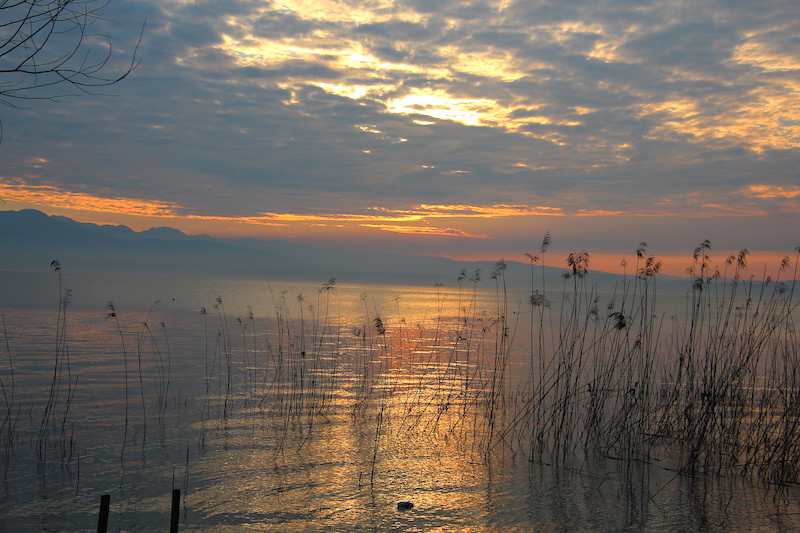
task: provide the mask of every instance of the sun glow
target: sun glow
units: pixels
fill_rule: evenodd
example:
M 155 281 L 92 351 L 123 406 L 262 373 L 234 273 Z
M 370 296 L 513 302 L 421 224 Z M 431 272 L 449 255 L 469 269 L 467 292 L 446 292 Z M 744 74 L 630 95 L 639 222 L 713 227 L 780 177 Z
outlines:
M 371 98 L 384 101 L 387 112 L 404 115 L 421 115 L 436 119 L 453 121 L 469 126 L 487 126 L 519 131 L 526 124 L 577 126 L 580 122 L 573 120 L 559 120 L 545 116 L 531 116 L 538 106 L 520 101 L 502 102 L 495 98 L 476 98 L 456 94 L 444 88 L 404 89 L 403 79 L 409 74 L 453 80 L 466 74 L 507 83 L 521 79 L 534 64 L 521 65 L 510 53 L 502 51 L 477 52 L 464 50 L 454 46 L 443 46 L 437 53 L 441 60 L 432 64 L 419 65 L 381 60 L 362 43 L 352 38 L 313 35 L 300 38 L 269 38 L 254 36 L 253 21 L 239 21 L 230 25 L 241 29 L 242 36 L 222 35 L 223 42 L 215 47 L 244 67 L 276 68 L 295 61 L 314 62 L 344 73 L 340 81 L 335 82 L 310 78 L 280 83 L 285 88 L 298 88 L 305 84 L 314 85 L 331 94 L 351 99 Z M 294 13 L 313 18 L 315 12 L 320 16 L 336 18 L 335 11 L 330 9 L 303 11 L 310 8 L 303 3 L 301 11 L 290 9 Z M 525 118 L 514 117 L 514 112 L 524 111 Z M 373 79 L 376 83 L 363 83 L 364 79 Z M 289 103 L 298 103 L 294 96 Z M 557 143 L 560 139 L 549 139 Z M 547 135 L 534 135 L 543 138 Z
M 356 100 L 366 97 L 379 97 L 392 88 L 390 86 L 372 85 L 358 85 L 332 84 L 319 81 L 316 85 L 326 91 L 327 93 L 351 99 Z
M 323 20 L 330 22 L 363 24 L 385 20 L 390 20 L 400 15 L 404 20 L 422 20 L 423 16 L 412 11 L 403 11 L 392 0 L 368 0 L 364 2 L 342 2 L 335 0 L 281 0 L 280 5 L 285 13 L 301 14 L 303 18 Z
M 383 224 L 362 224 L 361 227 L 377 229 L 394 233 L 422 235 L 449 236 L 479 238 L 491 238 L 486 236 L 472 234 L 456 228 L 441 228 L 429 226 L 410 226 Z
M 534 111 L 537 106 L 507 106 L 493 99 L 487 98 L 467 98 L 452 95 L 445 90 L 415 89 L 403 95 L 386 102 L 387 110 L 391 113 L 414 116 L 421 115 L 437 119 L 453 121 L 469 126 L 480 126 L 501 127 L 511 131 L 517 131 L 527 124 L 551 124 L 555 121 L 543 116 L 529 116 L 522 118 L 514 117 L 514 112 L 523 110 L 527 113 Z M 568 121 L 559 124 L 571 126 L 578 125 L 576 121 Z
M 513 82 L 519 80 L 527 75 L 526 69 L 517 68 L 512 54 L 501 52 L 463 52 L 454 47 L 440 48 L 441 55 L 454 58 L 451 67 L 455 71 L 498 80 L 505 82 Z M 530 64 L 525 66 L 530 69 Z
M 428 92 L 417 90 L 412 93 L 387 102 L 387 108 L 389 112 L 394 113 L 412 115 L 423 115 L 444 120 L 451 120 L 476 127 L 484 121 L 483 117 L 497 111 L 497 103 L 489 99 L 464 99 L 451 97 L 443 91 Z
M 504 205 L 506 204 L 487 206 L 428 204 L 419 204 L 404 210 L 375 207 L 370 209 L 380 212 L 403 214 L 407 216 L 422 218 L 444 218 L 463 217 L 470 218 L 523 216 L 532 215 L 564 215 L 560 208 L 554 207 L 518 205 Z
M 357 41 L 343 41 L 339 39 L 328 39 L 316 36 L 292 39 L 271 39 L 248 34 L 244 37 L 236 38 L 227 34 L 222 36 L 223 42 L 214 47 L 233 58 L 240 67 L 274 67 L 295 61 L 316 62 L 324 64 L 330 68 L 362 73 L 364 77 L 377 80 L 383 79 L 386 74 L 393 71 L 411 73 L 422 73 L 423 69 L 407 64 L 382 61 Z M 304 80 L 322 87 L 326 83 Z M 330 87 L 342 87 L 342 84 L 326 84 Z

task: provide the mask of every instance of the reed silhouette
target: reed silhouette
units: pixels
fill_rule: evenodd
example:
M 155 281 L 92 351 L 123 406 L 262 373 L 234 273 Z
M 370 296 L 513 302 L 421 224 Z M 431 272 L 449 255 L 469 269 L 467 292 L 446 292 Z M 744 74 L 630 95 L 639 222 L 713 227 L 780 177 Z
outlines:
M 626 259 L 610 293 L 602 293 L 592 281 L 591 254 L 584 249 L 567 255 L 559 291 L 544 273 L 553 237 L 547 232 L 537 252 L 524 254 L 530 264 L 530 284 L 521 300 L 508 286 L 505 260 L 498 261 L 485 286 L 480 271 L 455 273 L 455 289 L 432 287 L 433 313 L 408 322 L 400 298 L 384 309 L 366 292 L 357 299 L 358 314 L 343 320 L 336 312 L 336 279 L 321 284 L 315 298 L 270 291 L 273 316 L 259 319 L 249 307 L 246 319 L 230 318 L 220 296 L 214 302 L 216 328 L 210 328 L 208 311 L 199 311 L 204 345 L 202 369 L 196 439 L 202 456 L 208 437 L 244 425 L 272 451 L 276 470 L 286 460 L 289 444 L 296 455 L 328 436 L 325 429 L 349 416 L 361 454 L 358 465 L 364 488 L 377 489 L 397 442 L 428 443 L 433 450 L 442 442 L 454 443 L 468 461 L 490 463 L 499 456 L 525 460 L 532 469 L 545 464 L 578 471 L 594 461 L 615 464 L 622 477 L 639 486 L 655 462 L 683 476 L 738 476 L 769 484 L 777 492 L 800 481 L 800 348 L 796 328 L 799 248 L 777 266 L 777 277 L 748 275 L 748 251 L 744 249 L 716 264 L 709 241 L 703 241 L 691 252 L 682 309 L 665 313 L 660 308 L 659 287 L 662 263 L 642 241 L 634 250 L 631 270 Z M 146 438 L 148 418 L 155 418 L 163 437 L 171 409 L 170 390 L 172 347 L 163 321 L 158 335 L 148 326 L 149 314 L 137 333 L 123 329 L 113 303 L 109 302 L 107 318 L 113 319 L 123 358 L 124 420 L 123 452 L 130 424 Z M 49 436 L 57 435 L 67 443 L 68 414 L 78 379 L 71 376 L 66 337 L 69 292 L 59 288 L 54 368 L 34 448 L 44 461 Z M 16 425 L 12 348 L 5 334 L 8 370 L 0 384 L 4 405 L 3 436 L 6 452 L 11 448 Z M 129 339 L 136 339 L 143 417 L 129 417 Z M 146 409 L 144 371 L 146 355 L 152 355 L 156 410 Z M 231 321 L 238 325 L 238 341 L 230 335 Z

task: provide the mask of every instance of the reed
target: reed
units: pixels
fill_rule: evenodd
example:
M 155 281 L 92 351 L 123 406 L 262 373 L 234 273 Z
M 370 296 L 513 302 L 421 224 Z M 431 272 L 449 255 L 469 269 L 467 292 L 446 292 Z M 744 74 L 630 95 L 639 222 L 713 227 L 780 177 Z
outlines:
M 119 337 L 123 353 L 124 385 L 124 427 L 122 447 L 120 455 L 124 457 L 124 454 L 128 438 L 129 414 L 129 394 L 128 371 L 128 356 L 125 342 L 125 338 L 114 303 L 109 301 L 106 306 L 108 313 L 106 319 L 113 319 L 116 327 L 116 332 Z M 142 404 L 144 413 L 144 393 L 142 388 Z M 141 364 L 140 366 L 140 380 L 141 378 Z
M 15 428 L 19 415 L 20 407 L 16 406 L 17 414 L 14 414 L 15 406 L 15 401 L 16 381 L 14 371 L 14 361 L 8 337 L 8 331 L 6 326 L 5 315 L 0 312 L 0 323 L 2 323 L 3 339 L 3 347 L 5 352 L 7 364 L 7 373 L 5 381 L 0 375 L 0 388 L 5 406 L 2 424 L 0 424 L 0 439 L 2 439 L 4 452 L 3 455 L 5 464 L 8 464 L 9 456 L 14 439 Z
M 48 394 L 39 428 L 36 445 L 38 461 L 43 461 L 46 457 L 51 423 L 57 424 L 57 412 L 61 407 L 61 436 L 62 462 L 65 456 L 66 442 L 66 436 L 65 432 L 66 422 L 77 384 L 72 382 L 67 339 L 67 311 L 72 299 L 72 290 L 63 288 L 62 272 L 60 262 L 54 259 L 50 265 L 52 271 L 58 275 L 58 307 L 56 325 L 53 370 Z M 66 391 L 62 389 L 66 379 Z M 66 398 L 61 400 L 65 391 Z
M 217 296 L 214 307 L 217 311 L 217 315 L 219 322 L 219 328 L 217 338 L 217 347 L 224 357 L 225 361 L 225 393 L 222 407 L 223 417 L 223 421 L 227 421 L 232 390 L 232 371 L 233 367 L 231 341 L 230 338 L 227 314 L 221 296 Z
M 150 306 L 143 322 L 136 336 L 137 348 L 137 360 L 142 408 L 142 417 L 143 431 L 142 444 L 146 443 L 147 431 L 146 388 L 143 376 L 143 360 L 148 354 L 152 356 L 152 365 L 155 371 L 153 379 L 153 387 L 155 394 L 156 423 L 158 431 L 159 442 L 163 447 L 164 441 L 166 412 L 169 399 L 169 392 L 171 380 L 171 352 L 167 327 L 165 321 L 160 321 L 158 330 L 160 334 L 156 335 L 150 325 L 151 320 L 155 309 L 163 305 L 160 300 L 155 300 Z
M 396 442 L 455 443 L 469 461 L 493 462 L 499 457 L 580 470 L 592 461 L 616 463 L 623 478 L 640 483 L 655 461 L 688 476 L 742 475 L 780 487 L 800 483 L 800 357 L 796 321 L 799 303 L 795 294 L 800 256 L 782 261 L 776 278 L 748 276 L 748 253 L 745 249 L 716 265 L 708 241 L 701 242 L 691 253 L 682 310 L 668 315 L 661 311 L 661 262 L 643 242 L 635 249 L 631 269 L 622 262 L 622 275 L 607 295 L 592 280 L 590 252 L 577 250 L 565 258 L 560 292 L 544 273 L 552 239 L 548 231 L 536 253 L 525 254 L 530 264 L 530 284 L 520 302 L 507 284 L 507 262 L 500 260 L 482 288 L 481 272 L 457 274 L 454 292 L 434 285 L 435 312 L 409 325 L 399 299 L 384 310 L 366 293 L 359 297 L 360 316 L 346 324 L 336 315 L 335 279 L 322 284 L 315 297 L 270 292 L 275 315 L 258 321 L 249 307 L 247 319 L 236 318 L 233 337 L 221 296 L 215 303 L 217 327 L 209 329 L 208 312 L 200 310 L 205 341 L 199 443 L 203 452 L 210 426 L 222 431 L 246 419 L 255 436 L 272 446 L 276 465 L 286 457 L 286 443 L 296 443 L 296 453 L 325 435 L 326 424 L 346 416 L 357 429 L 361 456 L 360 472 L 375 488 L 392 456 L 387 448 Z M 148 313 L 137 339 L 144 436 L 148 418 L 156 415 L 163 435 L 170 402 L 171 350 L 166 324 L 152 332 Z M 66 347 L 66 294 L 59 303 L 55 367 L 36 446 L 42 454 L 56 419 L 61 423 L 61 442 L 67 442 L 67 413 L 78 382 L 71 375 Z M 0 384 L 5 404 L 3 428 L 7 451 L 11 447 L 15 406 L 13 372 Z M 125 443 L 128 439 L 128 356 L 124 332 L 112 302 L 107 317 L 114 319 L 124 358 Z M 154 414 L 146 408 L 142 361 L 152 352 L 157 408 Z M 11 349 L 5 334 L 9 368 L 13 369 Z

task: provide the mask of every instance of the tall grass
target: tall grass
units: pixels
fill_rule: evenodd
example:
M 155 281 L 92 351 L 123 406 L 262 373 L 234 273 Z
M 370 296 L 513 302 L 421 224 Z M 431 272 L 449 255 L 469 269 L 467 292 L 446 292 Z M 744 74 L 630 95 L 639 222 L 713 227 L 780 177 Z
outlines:
M 14 433 L 15 426 L 19 417 L 20 406 L 16 405 L 15 399 L 16 385 L 14 370 L 14 361 L 8 337 L 8 333 L 4 314 L 0 312 L 0 323 L 2 323 L 3 339 L 3 349 L 5 353 L 7 363 L 7 367 L 4 371 L 5 379 L 0 375 L 0 390 L 2 394 L 5 407 L 2 424 L 0 424 L 0 438 L 3 444 L 3 455 L 7 464 L 9 455 L 14 441 Z
M 563 461 L 596 453 L 625 460 L 646 460 L 656 455 L 674 460 L 680 472 L 752 473 L 775 483 L 795 483 L 799 480 L 800 448 L 793 431 L 798 421 L 797 403 L 798 343 L 794 322 L 798 304 L 793 298 L 797 270 L 789 282 L 767 279 L 741 281 L 746 266 L 747 250 L 725 260 L 733 278 L 724 279 L 710 257 L 710 243 L 706 240 L 693 252 L 685 316 L 672 316 L 668 325 L 657 313 L 655 284 L 661 263 L 638 248 L 636 277 L 626 278 L 602 312 L 593 288 L 587 285 L 588 253 L 569 254 L 556 343 L 551 352 L 541 352 L 530 394 L 505 430 L 505 434 L 531 433 L 530 456 L 533 460 Z M 790 260 L 785 259 L 779 271 L 787 270 Z
M 616 461 L 624 475 L 634 475 L 656 460 L 682 474 L 746 475 L 779 486 L 800 483 L 800 357 L 796 323 L 798 304 L 795 293 L 800 255 L 782 261 L 776 278 L 748 276 L 748 250 L 714 263 L 709 241 L 702 241 L 692 253 L 687 273 L 684 310 L 669 315 L 661 311 L 658 287 L 662 264 L 642 243 L 635 249 L 632 273 L 623 261 L 622 273 L 610 294 L 601 294 L 592 280 L 590 253 L 582 249 L 566 256 L 560 290 L 545 276 L 552 239 L 548 231 L 536 252 L 525 254 L 530 264 L 530 286 L 520 302 L 506 283 L 507 262 L 499 260 L 483 288 L 481 272 L 457 274 L 454 292 L 434 286 L 435 313 L 409 325 L 399 299 L 395 310 L 382 308 L 367 294 L 360 296 L 361 317 L 347 324 L 336 313 L 335 279 L 323 283 L 315 298 L 270 291 L 274 315 L 258 322 L 250 308 L 246 320 L 229 316 L 220 296 L 215 303 L 216 317 L 200 311 L 205 340 L 203 357 L 200 450 L 211 426 L 224 431 L 230 421 L 248 420 L 260 438 L 273 439 L 276 465 L 292 441 L 299 449 L 321 436 L 327 423 L 347 415 L 363 437 L 363 472 L 372 488 L 380 479 L 387 442 L 455 442 L 471 460 L 491 461 L 498 456 L 577 469 L 594 460 Z M 66 348 L 67 297 L 59 299 L 54 370 L 36 448 L 43 454 L 58 411 L 63 441 L 69 402 L 75 391 Z M 137 335 L 143 435 L 147 425 L 142 360 L 149 352 L 155 372 L 156 415 L 163 437 L 171 373 L 170 345 L 165 324 L 156 335 L 146 320 Z M 14 426 L 13 374 L 0 383 L 5 403 L 3 429 L 8 450 Z M 125 427 L 129 425 L 126 334 L 111 303 L 108 316 L 115 319 L 124 357 Z M 238 335 L 231 336 L 230 322 L 238 324 Z M 13 368 L 9 344 L 5 345 L 9 367 Z
M 124 430 L 122 443 L 121 456 L 124 456 L 126 445 L 128 440 L 129 418 L 129 386 L 128 363 L 128 355 L 125 343 L 125 335 L 123 334 L 122 327 L 113 302 L 109 301 L 106 306 L 108 312 L 106 318 L 114 320 L 115 327 L 121 343 L 123 359 L 124 399 Z M 146 412 L 144 404 L 144 389 L 142 386 L 142 399 L 144 432 L 146 433 Z M 140 383 L 141 381 L 141 359 L 139 359 L 140 365 Z
M 62 273 L 60 262 L 54 259 L 51 263 L 51 270 L 58 275 L 58 307 L 56 323 L 53 368 L 49 389 L 40 424 L 36 442 L 37 458 L 43 462 L 47 456 L 47 448 L 51 431 L 51 423 L 55 431 L 60 430 L 60 443 L 62 464 L 70 459 L 72 454 L 72 440 L 67 441 L 66 428 L 69 412 L 77 387 L 77 375 L 73 383 L 70 363 L 69 348 L 67 338 L 67 312 L 72 299 L 71 290 L 63 287 Z

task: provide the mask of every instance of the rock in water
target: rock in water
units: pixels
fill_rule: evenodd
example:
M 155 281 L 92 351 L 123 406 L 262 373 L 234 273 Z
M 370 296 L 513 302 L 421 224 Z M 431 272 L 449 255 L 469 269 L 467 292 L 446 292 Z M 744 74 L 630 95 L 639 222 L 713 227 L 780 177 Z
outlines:
M 397 503 L 397 507 L 399 511 L 402 511 L 412 509 L 415 505 L 411 502 L 403 501 Z

